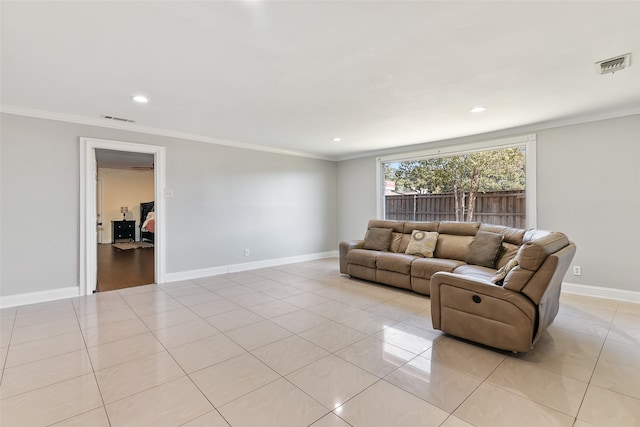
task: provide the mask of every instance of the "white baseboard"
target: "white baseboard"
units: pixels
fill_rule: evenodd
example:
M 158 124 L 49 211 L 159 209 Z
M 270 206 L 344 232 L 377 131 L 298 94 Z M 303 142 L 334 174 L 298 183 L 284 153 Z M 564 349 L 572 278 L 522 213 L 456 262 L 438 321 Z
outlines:
M 319 253 L 251 262 L 210 268 L 172 273 L 165 274 L 165 282 L 173 282 L 236 272 L 252 270 L 321 259 L 329 258 L 338 256 L 338 250 Z M 51 301 L 68 298 L 76 297 L 80 295 L 80 287 L 68 287 L 43 291 L 4 296 L 0 296 L 0 308 L 5 308 Z
M 621 289 L 609 288 L 562 282 L 562 292 L 594 297 L 634 302 L 640 303 L 640 292 Z
M 205 277 L 264 268 L 268 268 L 283 265 L 329 258 L 338 256 L 338 251 L 329 251 L 325 252 L 305 255 L 273 259 L 270 259 L 252 262 L 194 270 L 185 271 L 165 274 L 165 283 L 195 279 Z
M 79 287 L 75 286 L 76 287 L 59 288 L 50 290 L 26 293 L 13 295 L 3 296 L 0 297 L 0 308 L 5 308 L 38 303 L 51 301 L 79 296 L 80 292 Z

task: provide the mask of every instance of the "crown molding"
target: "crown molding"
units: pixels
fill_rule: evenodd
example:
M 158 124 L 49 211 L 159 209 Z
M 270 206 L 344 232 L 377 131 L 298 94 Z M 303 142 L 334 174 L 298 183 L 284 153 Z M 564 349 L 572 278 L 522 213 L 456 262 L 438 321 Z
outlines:
M 114 122 L 101 118 L 94 118 L 4 104 L 0 104 L 0 112 L 4 113 L 73 123 L 128 131 L 195 141 L 261 152 L 337 162 L 362 158 L 390 155 L 411 151 L 429 149 L 441 146 L 448 146 L 480 141 L 487 139 L 498 138 L 562 127 L 640 114 L 640 107 L 633 107 L 621 110 L 602 112 L 534 123 L 505 129 L 441 140 L 428 141 L 384 149 L 351 153 L 342 155 L 330 156 L 266 146 L 245 143 L 166 129 L 142 126 L 131 123 Z
M 427 141 L 419 143 L 372 151 L 354 153 L 338 156 L 333 160 L 340 161 L 352 160 L 367 157 L 379 157 L 389 155 L 395 155 L 408 152 L 427 150 L 440 147 L 465 144 L 492 139 L 516 136 L 529 133 L 550 129 L 599 121 L 618 118 L 640 114 L 640 106 L 621 110 L 602 112 L 590 114 L 540 122 L 509 128 L 452 138 L 441 140 Z
M 152 127 L 142 126 L 131 123 L 112 121 L 102 118 L 95 118 L 16 106 L 12 105 L 0 104 L 0 112 L 10 114 L 37 118 L 93 126 L 122 130 L 201 142 L 261 152 L 322 160 L 335 161 L 336 159 L 332 157 L 311 153 L 266 146 L 245 143 L 184 132 Z

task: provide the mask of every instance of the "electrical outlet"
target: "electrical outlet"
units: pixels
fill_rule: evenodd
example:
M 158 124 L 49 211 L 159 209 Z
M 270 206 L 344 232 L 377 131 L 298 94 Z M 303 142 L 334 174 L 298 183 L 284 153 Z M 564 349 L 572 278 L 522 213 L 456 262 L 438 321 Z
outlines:
M 573 275 L 576 276 L 580 276 L 581 274 L 581 267 L 579 266 L 574 266 L 573 269 Z
M 250 249 L 244 249 L 244 255 L 245 257 L 249 257 L 250 255 Z

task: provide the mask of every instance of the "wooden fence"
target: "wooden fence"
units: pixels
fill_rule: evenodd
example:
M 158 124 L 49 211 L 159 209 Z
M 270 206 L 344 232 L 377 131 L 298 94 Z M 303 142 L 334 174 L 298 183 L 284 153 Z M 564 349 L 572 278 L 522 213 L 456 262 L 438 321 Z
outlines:
M 430 221 L 456 221 L 454 193 L 441 193 L 443 194 L 385 195 L 385 218 L 392 220 Z M 491 224 L 502 225 L 517 228 L 526 228 L 526 204 L 525 191 L 505 191 L 478 193 L 475 205 L 475 210 L 473 220 Z M 466 211 L 461 215 L 460 220 L 466 220 Z

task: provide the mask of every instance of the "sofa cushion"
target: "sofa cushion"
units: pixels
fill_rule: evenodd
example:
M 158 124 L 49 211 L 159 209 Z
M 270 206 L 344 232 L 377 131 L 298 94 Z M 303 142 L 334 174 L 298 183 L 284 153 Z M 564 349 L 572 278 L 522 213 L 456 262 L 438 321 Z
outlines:
M 476 278 L 489 282 L 494 275 L 496 271 L 495 269 L 474 265 L 463 265 L 456 268 L 453 273 Z
M 411 239 L 405 253 L 409 255 L 413 255 L 431 258 L 435 250 L 438 237 L 438 232 L 427 232 L 419 230 L 414 230 L 411 235 Z
M 381 251 L 384 251 L 388 250 L 392 235 L 392 229 L 388 228 L 370 228 L 365 235 L 364 248 L 365 249 Z
M 526 269 L 522 268 L 518 265 L 509 272 L 503 281 L 503 288 L 517 292 L 521 292 L 535 273 L 536 272 Z
M 387 220 L 373 219 L 368 221 L 367 229 L 376 228 L 390 228 L 394 232 L 398 232 L 402 233 L 404 229 L 405 222 L 403 221 Z
M 456 235 L 440 234 L 438 240 L 435 253 L 435 258 L 454 259 L 464 261 L 468 254 L 470 246 L 473 240 L 473 235 L 466 236 L 462 235 Z
M 458 267 L 465 264 L 462 261 L 449 259 L 429 258 L 419 258 L 414 260 L 411 266 L 411 276 L 417 278 L 430 279 L 432 275 L 438 272 L 453 272 Z
M 501 268 L 517 255 L 518 251 L 519 251 L 520 247 L 519 245 L 513 244 L 503 241 L 500 252 L 497 259 L 496 264 L 496 268 Z
M 487 224 L 482 224 L 480 227 L 480 231 L 487 231 L 497 233 L 503 235 L 504 239 L 503 240 L 504 242 L 519 246 L 523 243 L 523 240 L 526 230 L 497 225 Z
M 478 230 L 480 226 L 480 222 L 462 222 L 444 221 L 439 223 L 439 227 L 437 231 L 441 234 L 459 235 L 470 236 L 474 236 Z
M 376 259 L 382 252 L 363 249 L 355 249 L 350 251 L 347 255 L 347 260 L 349 264 L 353 264 L 376 269 Z
M 521 267 L 533 271 L 539 268 L 549 254 L 556 252 L 569 244 L 568 238 L 563 233 L 557 232 L 547 232 L 539 230 L 528 230 L 524 237 L 525 242 L 520 249 L 518 253 L 519 262 Z
M 465 260 L 466 263 L 490 268 L 494 268 L 503 240 L 503 235 L 496 233 L 479 230 L 470 246 L 469 252 Z
M 405 222 L 404 227 L 403 233 L 411 235 L 414 230 L 433 232 L 438 231 L 439 222 L 434 221 L 430 222 Z
M 408 275 L 410 272 L 411 263 L 417 258 L 411 255 L 390 253 L 389 251 L 385 253 L 380 253 L 376 261 L 376 266 L 378 270 L 382 270 L 391 271 Z

